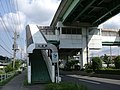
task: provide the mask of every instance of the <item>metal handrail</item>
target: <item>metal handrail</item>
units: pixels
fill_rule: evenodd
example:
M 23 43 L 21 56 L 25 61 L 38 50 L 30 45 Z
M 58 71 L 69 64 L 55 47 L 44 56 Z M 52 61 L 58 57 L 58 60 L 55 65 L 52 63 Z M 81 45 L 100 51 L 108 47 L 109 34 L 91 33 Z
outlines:
M 16 72 L 12 72 L 10 73 L 0 74 L 0 82 L 2 82 L 15 75 Z

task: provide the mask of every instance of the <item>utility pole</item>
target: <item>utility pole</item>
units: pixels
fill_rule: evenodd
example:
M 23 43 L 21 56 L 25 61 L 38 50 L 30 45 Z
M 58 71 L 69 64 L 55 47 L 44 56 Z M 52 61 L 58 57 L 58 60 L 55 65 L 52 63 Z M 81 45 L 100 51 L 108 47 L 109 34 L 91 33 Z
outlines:
M 18 37 L 16 30 L 14 33 L 14 38 L 13 36 L 14 41 L 13 48 L 13 68 L 15 68 L 15 62 L 16 56 L 16 52 L 18 49 L 18 47 L 16 41 Z
M 112 61 L 112 49 L 110 44 L 110 61 Z
M 21 47 L 21 61 L 22 59 L 23 49 Z

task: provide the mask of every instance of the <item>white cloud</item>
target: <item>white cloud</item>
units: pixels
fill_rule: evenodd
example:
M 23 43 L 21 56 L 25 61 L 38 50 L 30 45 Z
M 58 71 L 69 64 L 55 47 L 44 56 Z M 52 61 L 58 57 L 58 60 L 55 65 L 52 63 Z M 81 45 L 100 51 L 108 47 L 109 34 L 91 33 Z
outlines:
M 9 13 L 3 14 L 5 15 L 1 18 L 0 19 L 1 24 L 0 29 L 0 30 L 4 30 L 4 26 L 5 28 L 6 26 L 9 31 L 13 31 L 17 30 L 19 32 L 23 31 L 25 29 L 26 19 L 26 15 L 25 17 L 24 13 L 20 12 L 15 12 L 17 13 Z
M 29 23 L 32 23 L 44 25 L 49 25 L 51 20 L 52 20 L 52 18 L 55 12 L 56 11 L 60 1 L 58 0 L 17 0 L 18 2 L 18 6 L 19 10 L 25 14 L 29 21 Z
M 14 30 L 12 29 L 16 30 L 15 29 L 19 31 L 20 31 L 24 30 L 26 25 L 30 23 L 33 23 L 43 25 L 49 25 L 54 15 L 55 11 L 56 11 L 58 6 L 60 2 L 60 0 L 17 0 L 19 11 L 14 12 L 6 13 L 2 16 L 2 20 L 0 17 L 0 22 L 3 23 L 3 20 L 5 24 L 9 30 Z M 1 25 L 0 28 L 0 30 L 4 30 L 3 25 Z M 14 3 L 17 1 L 15 0 L 14 0 L 13 4 Z
M 98 27 L 104 28 L 113 29 L 120 29 L 120 14 L 119 14 L 115 16 L 105 22 Z

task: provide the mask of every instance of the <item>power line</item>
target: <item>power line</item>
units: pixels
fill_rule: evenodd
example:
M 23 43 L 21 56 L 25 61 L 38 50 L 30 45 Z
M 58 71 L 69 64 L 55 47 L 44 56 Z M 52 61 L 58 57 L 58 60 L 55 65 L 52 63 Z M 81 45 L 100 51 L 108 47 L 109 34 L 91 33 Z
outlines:
M 16 16 L 15 17 L 13 17 L 13 14 L 11 14 L 11 17 L 8 22 L 8 18 L 6 19 L 7 20 L 7 22 L 13 31 L 13 33 L 16 33 L 16 30 L 19 29 L 21 30 L 22 29 L 22 26 L 21 26 L 20 13 L 19 12 L 17 13 L 18 10 L 18 3 L 17 0 L 9 0 L 9 1 L 4 1 L 3 3 L 2 0 L 0 0 L 0 3 L 1 3 L 1 7 L 3 9 L 3 13 L 2 14 L 5 14 L 6 12 L 8 13 L 8 12 L 12 12 L 12 9 L 13 11 L 16 12 Z M 10 30 L 4 20 L 3 20 L 2 15 L 0 14 L 0 17 L 1 17 L 1 25 L 2 25 L 4 30 L 5 30 L 5 33 L 6 33 L 7 37 L 9 39 L 9 41 L 11 41 L 10 38 L 13 38 L 12 35 L 11 36 Z M 8 48 L 7 44 L 2 39 L 1 40 L 5 46 Z M 1 45 L 2 48 L 10 53 L 9 54 L 11 53 L 8 50 Z M 17 27 L 15 23 L 16 21 L 19 25 L 18 28 Z M 11 19 L 11 22 L 13 23 L 13 25 L 11 25 L 10 20 Z M 22 40 L 20 39 L 21 42 L 22 44 Z M 18 45 L 14 43 L 14 45 Z M 12 20 L 11 18 L 13 18 Z M 15 38 L 15 36 L 14 37 Z M 9 38 L 9 37 L 11 37 Z M 5 3 L 5 4 L 4 4 Z M 17 35 L 17 34 L 16 35 Z M 17 36 L 16 36 L 17 37 Z M 14 40 L 15 41 L 15 40 Z
M 0 21 L 3 28 L 5 30 L 6 35 L 9 41 L 11 43 L 12 41 L 11 39 L 12 39 L 12 33 L 10 33 L 11 31 L 8 29 L 8 27 L 3 19 L 3 18 L 0 12 Z M 11 55 L 12 55 L 11 52 L 8 52 L 12 50 L 7 46 L 7 44 L 4 42 L 4 40 L 1 38 L 1 41 L 4 44 L 4 46 L 6 46 L 6 48 L 1 45 L 0 45 L 0 47 L 2 47 L 2 49 L 4 49 L 5 51 Z M 5 4 L 3 5 L 2 1 L 0 0 L 1 8 L 2 8 L 4 14 L 5 13 L 9 11 L 8 5 L 7 5 L 8 3 Z M 11 26 L 11 23 L 8 22 L 8 19 L 6 19 L 7 20 L 8 25 L 10 25 L 12 30 L 12 26 Z M 8 51 L 8 50 L 10 50 Z M 7 10 L 6 9 L 7 9 Z M 7 49 L 6 49 L 7 48 Z
M 12 42 L 10 38 L 12 38 L 12 37 L 9 33 L 8 29 L 4 23 L 3 19 L 1 18 L 2 21 L 1 24 L 2 25 L 4 30 L 5 30 L 7 37 L 9 40 L 11 42 Z M 8 36 L 9 36 L 10 37 L 8 37 Z
M 9 12 L 12 12 L 12 7 L 11 6 L 12 4 L 10 4 L 10 0 L 9 0 L 9 2 L 8 2 L 5 0 L 6 1 L 7 8 Z M 14 34 L 14 30 L 15 30 L 15 28 L 14 25 L 11 25 L 11 23 L 9 24 Z M 12 24 L 14 24 L 15 21 L 13 21 L 14 19 L 13 19 L 13 15 L 11 14 L 11 18 L 10 17 Z M 12 19 L 11 18 L 12 18 Z M 7 20 L 8 20 L 8 19 Z
M 21 22 L 20 17 L 20 13 L 18 12 L 18 22 L 20 25 L 19 24 L 19 29 L 22 30 Z M 18 10 L 19 12 L 18 4 L 17 0 L 15 0 L 16 2 L 15 1 L 16 7 L 17 8 L 15 8 L 17 12 Z M 22 40 L 20 39 L 21 44 L 22 44 Z
M 12 34 L 11 36 L 10 31 L 7 26 L 0 13 L 0 16 L 4 26 L 9 34 L 10 37 L 12 37 Z
M 9 3 L 5 0 L 5 2 L 6 4 L 3 5 L 2 1 L 0 0 L 1 5 L 4 13 L 9 12 L 11 11 L 12 13 L 12 9 L 11 5 L 13 4 L 9 5 L 11 3 Z M 14 29 L 16 28 L 13 26 L 15 25 L 11 26 L 11 22 L 10 24 L 8 19 L 7 17 L 7 21 L 9 25 L 11 28 L 11 29 L 13 32 L 14 34 Z M 5 27 L 7 27 L 6 23 L 4 23 Z M 13 19 L 11 19 L 11 20 L 14 25 Z M 10 16 L 13 18 L 13 15 Z M 6 5 L 7 10 L 5 8 Z M 3 20 L 2 20 L 3 22 L 5 21 Z M 9 2 L 10 2 L 10 1 L 9 0 Z M 9 32 L 9 29 L 8 30 Z
M 7 45 L 2 39 L 0 36 L 0 39 L 6 47 L 10 50 L 11 50 Z
M 4 10 L 6 9 L 2 7 L 4 6 L 1 0 L 0 1 L 1 5 L 4 12 L 4 14 L 6 10 Z
M 5 51 L 11 55 L 13 54 L 11 53 L 0 44 L 0 47 L 5 50 Z
M 2 1 L 0 0 L 1 5 L 4 13 L 5 13 L 7 12 L 10 11 L 10 8 L 8 7 L 9 5 L 8 5 L 8 2 L 7 1 L 5 5 L 3 5 Z M 11 26 L 11 23 L 9 24 L 12 30 L 14 28 Z M 6 11 L 4 7 L 6 5 L 7 10 Z M 7 22 L 9 23 L 8 19 L 7 19 Z M 7 10 L 9 10 L 7 11 Z M 3 20 L 3 21 L 5 21 Z M 6 1 L 6 0 L 5 0 Z M 14 31 L 14 30 L 13 31 Z
M 9 5 L 12 13 L 12 8 L 14 8 L 15 12 L 16 12 L 14 1 L 15 0 L 10 1 L 12 0 L 9 0 Z M 18 18 L 13 18 L 13 15 L 12 16 L 13 19 L 11 20 L 14 25 L 15 26 L 16 24 L 14 23 L 18 20 L 16 19 Z M 14 33 L 15 31 L 17 28 L 17 27 L 14 27 Z M 14 5 L 13 6 L 13 4 L 14 4 Z M 11 5 L 12 5 L 12 6 L 11 7 Z M 17 15 L 18 14 L 16 14 L 16 15 Z M 15 20 L 16 20 L 16 21 L 15 22 Z

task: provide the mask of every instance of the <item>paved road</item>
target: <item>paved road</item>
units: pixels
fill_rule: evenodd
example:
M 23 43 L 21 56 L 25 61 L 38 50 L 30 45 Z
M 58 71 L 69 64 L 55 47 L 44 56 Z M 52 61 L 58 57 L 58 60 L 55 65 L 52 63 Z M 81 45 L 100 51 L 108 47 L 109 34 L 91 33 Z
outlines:
M 102 78 L 98 78 L 85 76 L 75 75 L 63 75 L 62 77 L 62 81 L 67 82 L 73 82 L 82 84 L 87 86 L 88 88 L 88 90 L 120 90 L 120 80 L 115 80 Z
M 116 80 L 101 78 L 90 77 L 86 76 L 74 75 L 62 75 L 62 81 L 65 82 L 73 82 L 82 84 L 87 86 L 88 88 L 88 90 L 120 90 L 120 80 Z M 24 86 L 23 83 L 24 85 L 24 81 L 26 76 L 26 72 L 24 71 L 23 73 L 17 76 L 13 79 L 7 84 L 0 89 L 1 90 L 43 90 L 45 84 L 40 84 L 28 86 Z
M 44 86 L 44 84 L 40 84 L 28 86 L 24 86 L 24 80 L 26 76 L 26 72 L 25 71 L 21 74 L 20 74 L 13 79 L 7 84 L 0 89 L 1 90 L 43 90 Z

